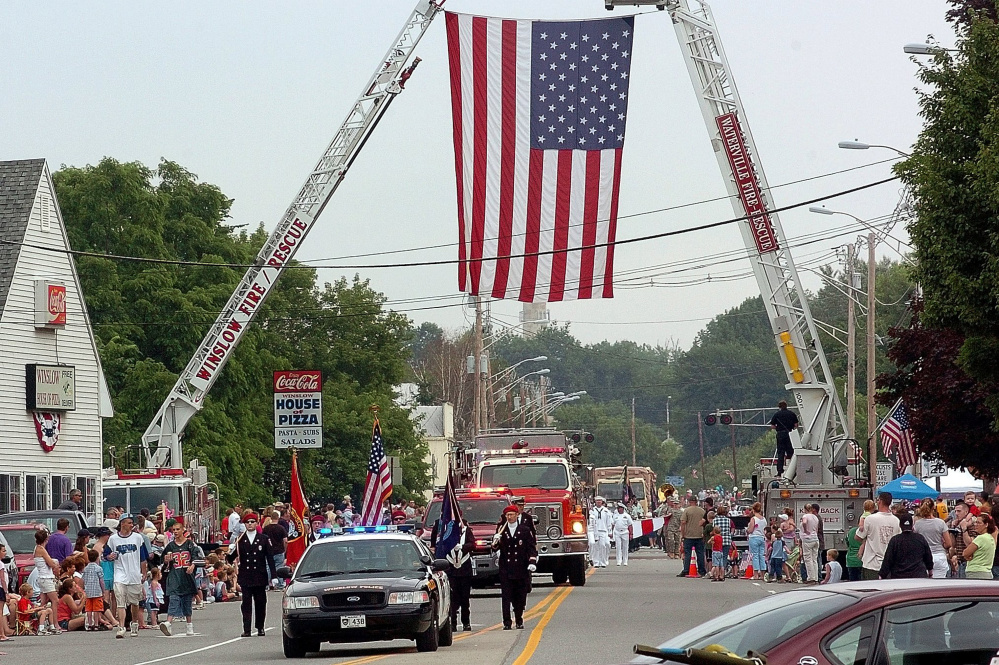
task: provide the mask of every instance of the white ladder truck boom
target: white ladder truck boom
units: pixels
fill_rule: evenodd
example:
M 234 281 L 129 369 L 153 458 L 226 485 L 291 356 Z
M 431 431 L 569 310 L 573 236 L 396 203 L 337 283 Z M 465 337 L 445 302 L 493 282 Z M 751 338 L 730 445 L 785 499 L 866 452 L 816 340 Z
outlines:
M 418 57 L 407 67 L 410 56 L 443 4 L 432 0 L 420 0 L 401 31 L 297 195 L 259 253 L 149 425 L 141 440 L 149 469 L 183 467 L 181 440 L 186 424 L 202 408 L 204 398 L 217 379 L 242 336 L 325 207 L 390 103 L 400 91 L 419 62 Z
M 763 299 L 787 379 L 801 418 L 803 434 L 792 433 L 795 454 L 784 476 L 800 485 L 837 485 L 846 471 L 846 452 L 848 445 L 845 414 L 836 392 L 835 385 L 784 231 L 770 201 L 768 183 L 756 157 L 756 147 L 709 5 L 701 0 L 605 0 L 608 10 L 617 5 L 653 5 L 670 12 L 680 47 L 737 217 L 747 217 L 739 226 Z

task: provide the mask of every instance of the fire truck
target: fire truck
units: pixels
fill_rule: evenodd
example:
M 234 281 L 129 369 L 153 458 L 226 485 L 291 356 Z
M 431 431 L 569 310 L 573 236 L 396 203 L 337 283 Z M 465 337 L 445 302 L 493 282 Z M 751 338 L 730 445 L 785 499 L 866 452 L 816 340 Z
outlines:
M 649 515 L 654 508 L 657 486 L 657 476 L 651 468 L 634 466 L 600 467 L 593 469 L 593 485 L 596 495 L 602 496 L 609 504 L 622 500 L 624 477 L 624 473 L 627 472 L 629 485 L 634 499 L 638 501 L 642 507 L 643 514 Z
M 104 475 L 103 486 L 106 505 L 122 505 L 133 511 L 149 507 L 151 514 L 164 501 L 211 540 L 219 533 L 217 489 L 208 482 L 206 468 L 195 461 L 185 468 L 181 441 L 187 424 L 203 407 L 205 398 L 256 315 L 296 253 L 392 101 L 401 92 L 420 60 L 411 56 L 441 6 L 433 0 L 419 0 L 405 24 L 379 64 L 291 204 L 274 229 L 156 413 L 141 439 L 141 461 L 136 464 L 114 459 Z
M 864 500 L 872 497 L 872 488 L 861 479 L 850 477 L 847 460 L 851 443 L 857 444 L 847 431 L 845 416 L 809 304 L 807 293 L 797 271 L 784 231 L 770 198 L 771 191 L 759 160 L 744 108 L 710 7 L 705 0 L 604 0 L 608 11 L 620 5 L 654 6 L 669 13 L 718 165 L 721 170 L 750 262 L 764 302 L 776 346 L 787 376 L 786 389 L 792 393 L 803 432 L 790 434 L 795 453 L 782 477 L 777 477 L 773 466 L 758 466 L 759 496 L 769 517 L 790 506 L 800 513 L 806 503 L 820 503 L 828 548 L 830 534 L 837 548 L 845 549 L 843 538 L 847 529 L 858 522 Z
M 551 574 L 556 584 L 568 582 L 574 586 L 585 585 L 588 551 L 582 485 L 574 470 L 579 452 L 562 431 L 547 429 L 511 430 L 482 433 L 475 438 L 475 447 L 467 452 L 473 469 L 473 482 L 476 487 L 506 487 L 517 497 L 523 497 L 525 512 L 531 515 L 536 525 L 539 558 L 537 572 Z

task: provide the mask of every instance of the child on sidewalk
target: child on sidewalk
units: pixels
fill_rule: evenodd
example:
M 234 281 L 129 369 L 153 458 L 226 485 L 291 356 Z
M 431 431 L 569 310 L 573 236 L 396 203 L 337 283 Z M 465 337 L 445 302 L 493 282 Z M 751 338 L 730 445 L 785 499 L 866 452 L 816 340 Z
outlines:
M 768 582 L 776 581 L 783 584 L 783 572 L 784 566 L 787 556 L 786 547 L 782 534 L 779 530 L 771 534 L 771 546 L 769 560 L 769 573 Z
M 724 581 L 725 577 L 725 569 L 726 563 L 723 550 L 723 539 L 720 528 L 716 526 L 712 529 L 711 544 L 711 552 L 712 566 L 711 573 L 712 581 Z
M 82 575 L 85 597 L 85 631 L 97 631 L 104 610 L 104 594 L 106 589 L 102 567 L 98 562 L 99 554 L 95 548 L 87 551 L 88 562 L 83 571 Z
M 150 628 L 159 626 L 158 618 L 159 610 L 164 600 L 164 594 L 162 586 L 160 582 L 162 574 L 159 568 L 153 567 L 149 572 L 149 578 L 146 583 L 146 606 L 150 615 Z
M 835 549 L 831 549 L 826 552 L 827 562 L 824 567 L 824 577 L 819 584 L 830 584 L 840 582 L 842 578 L 842 568 L 838 560 L 839 552 Z

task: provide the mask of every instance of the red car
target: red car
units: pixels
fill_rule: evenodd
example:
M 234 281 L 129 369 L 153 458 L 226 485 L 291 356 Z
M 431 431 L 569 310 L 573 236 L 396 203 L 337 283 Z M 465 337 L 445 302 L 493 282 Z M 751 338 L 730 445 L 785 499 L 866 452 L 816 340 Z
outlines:
M 0 524 L 0 532 L 8 545 L 8 553 L 13 557 L 19 572 L 18 584 L 23 584 L 34 568 L 33 552 L 36 545 L 35 539 L 36 525 L 32 524 Z
M 461 489 L 456 492 L 463 517 L 468 522 L 475 540 L 475 548 L 472 554 L 475 579 L 474 584 L 478 586 L 494 582 L 498 575 L 498 563 L 492 556 L 490 545 L 491 539 L 496 532 L 504 508 L 513 502 L 512 492 L 507 488 L 479 488 L 477 489 Z M 440 519 L 442 507 L 442 496 L 436 495 L 429 504 L 425 512 L 422 536 L 429 547 L 429 539 L 435 522 Z
M 843 583 L 803 588 L 771 596 L 719 616 L 660 645 L 663 657 L 638 657 L 633 663 L 685 663 L 710 662 L 697 658 L 701 650 L 717 645 L 742 658 L 729 660 L 730 664 L 763 662 L 767 665 L 991 665 L 999 652 L 999 583 L 976 580 L 952 580 L 914 579 Z M 672 660 L 669 651 L 678 649 L 689 655 Z

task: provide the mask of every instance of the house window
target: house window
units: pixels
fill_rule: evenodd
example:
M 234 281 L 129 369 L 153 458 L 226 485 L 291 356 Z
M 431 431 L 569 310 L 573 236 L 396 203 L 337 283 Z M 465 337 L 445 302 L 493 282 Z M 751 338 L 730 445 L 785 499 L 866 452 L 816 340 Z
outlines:
M 38 510 L 46 510 L 48 507 L 48 485 L 47 476 L 27 474 L 25 477 L 25 509 L 29 511 Z
M 76 478 L 77 488 L 82 492 L 83 498 L 82 511 L 89 515 L 94 514 L 96 509 L 96 495 L 97 479 L 90 477 L 81 477 Z
M 21 479 L 20 475 L 8 474 L 0 474 L 0 513 L 17 512 L 21 510 Z
M 53 475 L 51 483 L 52 491 L 52 505 L 54 509 L 64 502 L 69 500 L 69 494 L 73 486 L 73 476 L 59 476 Z

